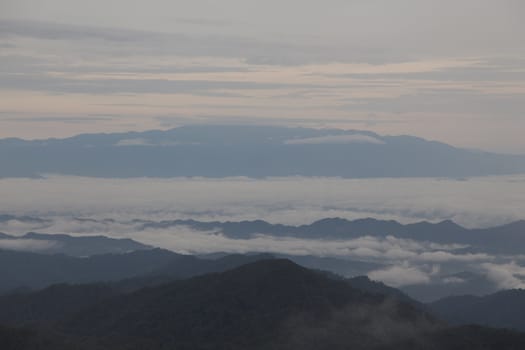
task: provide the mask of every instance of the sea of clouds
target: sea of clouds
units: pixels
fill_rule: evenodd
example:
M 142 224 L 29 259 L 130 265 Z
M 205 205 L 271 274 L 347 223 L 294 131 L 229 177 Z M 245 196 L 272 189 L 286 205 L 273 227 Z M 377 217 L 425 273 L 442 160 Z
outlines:
M 100 179 L 77 177 L 52 176 L 40 179 L 0 179 L 0 214 L 37 216 L 45 221 L 27 222 L 19 220 L 0 221 L 0 231 L 17 236 L 32 231 L 78 235 L 100 235 L 131 238 L 141 242 L 182 253 L 199 254 L 218 252 L 274 252 L 283 254 L 324 256 L 383 263 L 385 267 L 370 271 L 368 276 L 395 286 L 429 283 L 453 266 L 482 273 L 501 288 L 525 287 L 525 260 L 523 256 L 498 256 L 482 253 L 475 254 L 464 251 L 462 245 L 446 245 L 402 239 L 393 236 L 379 237 L 365 236 L 348 240 L 307 239 L 259 235 L 246 239 L 232 239 L 217 231 L 198 231 L 182 226 L 165 229 L 144 229 L 134 219 L 152 220 L 185 219 L 231 221 L 262 219 L 273 223 L 306 224 L 325 217 L 394 219 L 406 223 L 424 220 L 435 221 L 449 219 L 468 227 L 483 227 L 499 225 L 523 218 L 525 210 L 525 176 L 488 177 L 465 179 L 355 179 L 294 177 L 259 179 L 237 178 L 213 179 L 205 178 L 143 179 Z M 29 240 L 7 241 L 0 248 L 37 251 L 46 244 Z M 461 283 L 456 279 L 444 278 L 443 283 Z

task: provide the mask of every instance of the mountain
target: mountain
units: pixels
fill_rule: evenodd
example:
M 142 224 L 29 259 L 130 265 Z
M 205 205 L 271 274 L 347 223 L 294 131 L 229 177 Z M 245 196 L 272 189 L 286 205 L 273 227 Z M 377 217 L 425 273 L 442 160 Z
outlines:
M 57 321 L 70 314 L 93 306 L 111 297 L 123 294 L 126 290 L 119 288 L 118 284 L 102 283 L 96 283 L 92 284 L 80 284 L 76 285 L 60 284 L 55 285 L 33 292 L 16 293 L 0 296 L 0 324 L 7 324 L 20 326 L 29 324 L 46 323 Z
M 47 234 L 31 232 L 21 236 L 12 236 L 5 234 L 0 234 L 0 247 L 7 249 L 12 246 L 12 250 L 25 250 L 34 251 L 45 254 L 63 254 L 72 256 L 83 257 L 104 254 L 120 254 L 139 250 L 152 249 L 152 247 L 135 241 L 130 239 L 119 239 L 102 236 L 72 236 L 64 234 Z M 8 242 L 13 244 L 5 244 Z
M 55 255 L 0 250 L 0 292 L 4 293 L 14 289 L 24 288 L 35 289 L 42 288 L 52 284 L 63 283 L 85 283 L 117 280 L 134 277 L 153 272 L 179 257 L 176 253 L 158 249 L 152 250 L 142 250 L 126 254 L 109 254 L 92 256 L 87 258 L 79 258 L 59 254 Z
M 0 327 L 0 343 L 5 350 L 88 349 L 92 350 L 149 349 L 254 349 L 269 350 L 350 349 L 373 350 L 422 349 L 444 350 L 469 348 L 493 350 L 520 349 L 525 345 L 525 334 L 504 330 L 497 330 L 481 327 L 466 327 L 450 328 L 416 306 L 379 291 L 393 292 L 389 288 L 362 278 L 352 282 L 374 290 L 373 293 L 354 288 L 349 281 L 304 268 L 284 259 L 258 260 L 221 273 L 214 273 L 131 292 L 114 293 L 115 289 L 106 285 L 56 286 L 35 293 L 0 297 L 0 319 L 5 325 Z M 22 323 L 17 317 L 31 315 Z
M 175 281 L 209 273 L 226 271 L 247 264 L 263 260 L 275 259 L 272 255 L 266 254 L 256 255 L 228 255 L 213 259 L 202 261 L 189 256 L 175 259 L 161 268 L 149 274 L 117 281 L 106 281 L 102 283 L 80 284 L 58 284 L 36 291 L 19 290 L 0 297 L 0 323 L 23 324 L 30 322 L 45 322 L 60 319 L 66 315 L 89 307 L 109 297 L 126 294 L 147 287 L 155 287 Z M 346 279 L 340 276 L 324 271 L 316 270 L 330 278 L 346 282 L 352 288 L 372 294 L 388 296 L 413 305 L 424 310 L 424 305 L 413 300 L 395 288 L 389 287 L 380 282 L 371 281 L 368 277 L 362 276 Z
M 0 325 L 0 343 L 3 350 L 87 350 L 88 348 L 78 344 L 73 344 L 65 339 L 61 336 L 53 334 L 48 331 L 10 327 Z
M 446 244 L 456 243 L 468 246 L 468 251 L 475 251 L 498 254 L 518 254 L 522 251 L 520 247 L 525 243 L 525 221 L 522 220 L 499 226 L 479 229 L 468 229 L 448 220 L 432 223 L 426 221 L 405 225 L 393 220 L 381 220 L 370 218 L 351 220 L 340 218 L 325 218 L 309 224 L 296 226 L 279 224 L 272 224 L 262 220 L 232 222 L 185 220 L 164 220 L 160 221 L 142 220 L 133 220 L 133 229 L 143 230 L 154 229 L 166 229 L 184 226 L 199 231 L 215 231 L 220 232 L 230 238 L 239 239 L 253 238 L 256 234 L 262 234 L 281 237 L 289 237 L 315 239 L 351 239 L 365 236 L 384 237 L 391 235 L 400 238 Z M 63 254 L 75 256 L 88 256 L 98 254 L 121 253 L 144 249 L 149 249 L 153 247 L 128 239 L 118 239 L 101 236 L 72 236 L 64 234 L 46 234 L 33 232 L 20 237 L 0 233 L 0 247 L 3 239 L 8 240 L 35 241 L 48 242 L 49 244 L 36 247 L 40 253 Z M 74 220 L 88 220 L 99 223 L 96 219 L 78 219 Z M 37 218 L 31 220 L 47 220 Z
M 207 231 L 219 231 L 230 238 L 246 239 L 258 234 L 264 234 L 274 236 L 319 239 L 350 239 L 366 236 L 385 237 L 389 235 L 401 238 L 447 244 L 457 243 L 467 245 L 470 251 L 477 251 L 495 253 L 520 254 L 525 240 L 525 221 L 520 221 L 496 227 L 479 229 L 467 229 L 449 220 L 442 221 L 437 223 L 423 222 L 404 225 L 393 220 L 379 220 L 372 218 L 349 220 L 338 218 L 326 218 L 307 225 L 294 226 L 278 224 L 271 224 L 262 220 L 231 222 L 184 220 L 142 221 L 139 228 L 143 230 L 185 226 L 194 230 Z
M 322 274 L 303 268 L 288 261 L 275 259 L 256 262 L 219 274 L 207 275 L 173 283 L 160 287 L 142 290 L 124 297 L 114 298 L 72 316 L 59 324 L 66 334 L 90 338 L 104 338 L 104 343 L 117 350 L 122 341 L 156 348 L 161 345 L 168 348 L 187 349 L 215 349 L 278 348 L 303 349 L 318 348 L 320 343 L 332 349 L 339 349 L 370 344 L 375 345 L 409 336 L 421 331 L 428 331 L 440 327 L 439 323 L 415 308 L 380 295 L 365 293 L 351 287 L 344 281 L 329 278 Z
M 472 294 L 480 296 L 496 292 L 501 289 L 494 281 L 489 280 L 486 275 L 477 271 L 463 271 L 451 274 L 442 274 L 438 280 L 432 280 L 428 283 L 403 286 L 401 290 L 413 298 L 423 302 L 432 302 L 450 296 L 458 296 Z M 446 281 L 452 281 L 452 283 L 446 283 Z
M 493 327 L 514 329 L 522 331 L 525 331 L 525 290 L 519 289 L 515 290 L 508 290 L 485 296 L 468 296 L 470 295 L 448 297 L 429 304 L 430 309 L 439 317 L 452 324 L 462 325 L 467 324 L 476 324 Z
M 344 277 L 349 277 L 365 275 L 367 272 L 385 267 L 387 265 L 378 263 L 361 261 L 359 260 L 351 260 L 342 258 L 322 257 L 311 255 L 300 255 L 278 254 L 272 254 L 278 257 L 288 259 L 304 267 L 320 270 L 329 271 Z
M 26 223 L 32 223 L 43 224 L 49 222 L 48 220 L 36 217 L 28 216 L 18 216 L 6 214 L 0 214 L 0 223 L 3 223 L 11 221 L 16 221 Z
M 422 334 L 417 337 L 400 341 L 399 342 L 379 347 L 375 350 L 463 350 L 467 349 L 486 350 L 492 349 L 497 350 L 519 350 L 525 348 L 525 337 L 523 333 L 513 331 L 504 329 L 496 329 L 478 326 L 464 326 L 460 327 L 448 328 L 439 331 Z
M 0 250 L 0 293 L 6 293 L 11 291 L 39 289 L 55 284 L 67 283 L 72 284 L 81 284 L 99 282 L 110 282 L 121 281 L 117 287 L 120 289 L 131 290 L 150 285 L 157 285 L 171 280 L 187 278 L 207 273 L 224 271 L 251 262 L 271 258 L 269 254 L 247 255 L 229 255 L 216 259 L 200 259 L 194 256 L 178 254 L 170 251 L 159 249 L 141 250 L 124 254 L 112 254 L 96 255 L 85 258 L 72 257 L 60 254 L 52 255 L 25 252 L 5 251 Z
M 418 308 L 422 310 L 426 309 L 426 306 L 413 299 L 398 289 L 388 286 L 381 282 L 375 281 L 370 280 L 367 276 L 356 276 L 358 277 L 353 277 L 346 280 L 349 285 L 354 288 L 360 290 L 373 294 L 378 294 L 388 296 L 400 301 L 413 305 Z
M 348 178 L 387 177 L 458 177 L 525 173 L 525 156 L 503 155 L 462 149 L 441 143 L 410 136 L 381 136 L 371 132 L 350 130 L 293 128 L 261 126 L 202 125 L 181 127 L 170 130 L 105 134 L 86 134 L 64 139 L 33 140 L 5 139 L 0 140 L 0 177 L 37 177 L 43 174 L 60 174 L 102 177 L 163 177 L 192 176 L 215 177 L 244 176 L 257 178 L 272 176 L 336 176 Z

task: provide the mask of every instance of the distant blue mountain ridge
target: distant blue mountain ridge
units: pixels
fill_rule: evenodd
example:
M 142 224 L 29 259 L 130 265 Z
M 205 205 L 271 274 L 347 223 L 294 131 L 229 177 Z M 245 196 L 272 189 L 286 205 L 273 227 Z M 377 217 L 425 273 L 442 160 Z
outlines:
M 105 134 L 84 134 L 65 139 L 27 140 L 12 138 L 0 140 L 0 177 L 38 177 L 44 174 L 57 174 L 81 176 L 126 178 L 139 177 L 190 177 L 195 176 L 217 178 L 235 176 L 258 178 L 278 176 L 333 176 L 347 178 L 406 177 L 459 177 L 514 174 L 525 173 L 525 156 L 499 154 L 458 148 L 442 143 L 409 136 L 383 136 L 367 131 L 231 125 L 198 125 L 180 127 L 164 131 L 156 130 L 152 131 Z

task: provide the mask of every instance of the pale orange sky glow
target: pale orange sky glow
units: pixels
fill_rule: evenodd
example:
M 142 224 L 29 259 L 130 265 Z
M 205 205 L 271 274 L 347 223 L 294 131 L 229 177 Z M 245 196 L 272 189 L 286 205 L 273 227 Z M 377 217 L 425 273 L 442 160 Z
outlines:
M 522 34 L 525 30 L 521 16 L 522 3 L 517 1 L 420 1 L 404 0 L 397 2 L 379 1 L 380 6 L 363 1 L 333 1 L 333 8 L 326 2 L 271 1 L 265 4 L 227 0 L 219 8 L 210 1 L 128 2 L 117 0 L 106 2 L 49 1 L 44 9 L 31 0 L 9 1 L 0 4 L 0 137 L 43 138 L 69 136 L 82 133 L 161 129 L 187 124 L 204 123 L 268 124 L 372 130 L 384 134 L 411 134 L 460 146 L 504 152 L 525 153 L 525 142 L 519 131 L 525 129 L 525 52 Z M 302 10 L 299 16 L 294 13 L 298 7 Z

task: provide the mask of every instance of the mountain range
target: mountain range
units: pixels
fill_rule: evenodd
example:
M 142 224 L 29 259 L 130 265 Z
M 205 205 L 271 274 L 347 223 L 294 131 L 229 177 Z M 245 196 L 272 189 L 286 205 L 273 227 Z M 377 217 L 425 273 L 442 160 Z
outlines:
M 131 252 L 139 250 L 151 249 L 152 247 L 127 238 L 111 238 L 99 235 L 95 236 L 73 236 L 65 234 L 46 234 L 30 232 L 21 236 L 17 236 L 0 233 L 0 247 L 6 249 L 12 247 L 13 250 L 32 250 L 47 254 L 62 254 L 79 257 L 88 257 L 93 255 L 108 254 L 115 254 Z
M 45 254 L 0 250 L 0 293 L 5 293 L 43 288 L 51 285 L 64 283 L 81 284 L 97 282 L 113 282 L 121 280 L 127 280 L 126 287 L 133 287 L 134 285 L 153 284 L 162 282 L 168 279 L 179 279 L 212 272 L 222 271 L 256 260 L 262 259 L 269 256 L 264 254 L 256 255 L 229 255 L 216 259 L 201 259 L 195 256 L 178 254 L 173 252 L 156 248 L 158 249 L 140 250 L 124 254 L 104 254 L 81 258 L 69 256 L 62 254 Z
M 348 220 L 340 218 L 326 218 L 307 225 L 295 226 L 269 223 L 261 220 L 233 222 L 221 222 L 217 221 L 207 222 L 192 220 L 179 220 L 147 221 L 141 222 L 139 229 L 163 229 L 184 226 L 201 231 L 217 231 L 231 238 L 246 239 L 258 234 L 264 234 L 273 236 L 318 239 L 351 239 L 365 236 L 382 237 L 391 236 L 418 241 L 425 241 L 446 244 L 466 244 L 471 252 L 475 250 L 496 253 L 522 253 L 521 247 L 525 242 L 525 221 L 518 221 L 496 227 L 477 229 L 468 229 L 448 220 L 436 223 L 426 222 L 426 221 L 405 225 L 393 220 L 379 220 L 371 218 Z
M 183 255 L 160 249 L 143 249 L 132 253 L 95 255 L 88 258 L 71 257 L 64 255 L 6 251 L 0 251 L 0 323 L 19 324 L 56 320 L 72 309 L 87 307 L 109 297 L 129 293 L 146 287 L 150 288 L 196 276 L 224 271 L 254 262 L 278 258 L 274 255 L 264 254 L 243 255 L 235 254 L 218 254 L 204 258 L 188 255 Z M 431 313 L 453 325 L 466 325 L 473 324 L 501 328 L 509 328 L 525 331 L 525 290 L 508 290 L 482 296 L 467 295 L 449 296 L 430 303 L 424 304 L 411 298 L 407 295 L 419 295 L 412 290 L 417 286 L 405 287 L 401 290 L 387 286 L 380 282 L 371 281 L 367 276 L 344 278 L 330 272 L 322 272 L 331 279 L 343 280 L 352 287 L 369 293 L 386 295 Z M 326 258 L 302 256 L 288 256 L 317 271 L 334 271 L 333 266 L 342 266 L 344 262 L 338 259 L 328 259 L 329 263 L 321 264 Z M 420 285 L 429 289 L 442 288 L 441 292 L 436 292 L 434 299 L 438 296 L 460 294 L 448 285 Z M 361 262 L 344 261 L 349 267 Z M 465 290 L 474 289 L 474 285 L 464 285 Z
M 92 349 L 253 349 L 349 349 L 463 349 L 469 347 L 475 349 L 522 349 L 525 345 L 525 334 L 513 331 L 474 326 L 451 327 L 429 313 L 425 306 L 413 303 L 399 292 L 364 279 L 349 281 L 321 272 L 303 268 L 285 259 L 261 259 L 229 270 L 127 291 L 110 284 L 61 285 L 30 293 L 0 296 L 0 342 L 5 350 Z
M 242 176 L 257 178 L 276 176 L 334 176 L 348 178 L 391 177 L 461 177 L 525 173 L 525 156 L 497 154 L 458 148 L 442 143 L 409 136 L 383 136 L 367 131 L 232 125 L 195 125 L 166 130 L 105 134 L 84 134 L 64 139 L 26 140 L 12 138 L 0 140 L 0 177 L 36 177 L 46 174 L 58 174 L 84 176 L 128 178 L 135 177 L 219 177 Z
M 118 222 L 112 219 L 72 218 L 84 222 L 88 220 L 97 227 L 107 222 L 131 229 L 137 237 L 155 236 L 156 230 L 171 231 L 191 229 L 190 234 L 223 235 L 230 239 L 247 241 L 261 239 L 262 235 L 271 240 L 305 240 L 310 245 L 320 242 L 351 242 L 351 247 L 370 249 L 361 255 L 342 252 L 333 256 L 311 248 L 308 252 L 280 252 L 269 245 L 265 252 L 275 257 L 286 258 L 305 267 L 329 271 L 345 277 L 368 275 L 398 286 L 405 293 L 418 300 L 426 302 L 438 300 L 444 297 L 470 294 L 479 296 L 493 293 L 503 288 L 486 270 L 491 263 L 510 264 L 512 256 L 519 258 L 524 241 L 525 223 L 520 221 L 490 228 L 468 229 L 449 221 L 435 223 L 423 222 L 411 224 L 402 224 L 391 220 L 326 218 L 310 224 L 295 226 L 269 223 L 261 220 L 234 222 L 183 220 L 166 220 L 162 221 L 134 220 L 127 222 Z M 87 283 L 99 281 L 112 281 L 148 275 L 155 271 L 162 277 L 162 268 L 173 260 L 185 268 L 171 269 L 178 272 L 180 278 L 199 273 L 218 271 L 245 263 L 241 258 L 238 264 L 226 264 L 223 269 L 213 269 L 213 265 L 222 266 L 221 259 L 233 259 L 231 253 L 218 251 L 211 254 L 184 255 L 161 249 L 129 239 L 113 238 L 96 235 L 82 235 L 52 234 L 31 232 L 17 236 L 0 233 L 0 292 L 4 293 L 12 290 L 41 288 L 56 283 Z M 381 258 L 385 248 L 394 252 L 428 258 L 429 264 L 438 264 L 438 270 L 432 272 L 427 268 L 426 279 L 398 285 L 391 279 L 380 277 L 403 262 Z M 25 223 L 31 222 L 49 228 L 53 228 L 53 218 L 39 217 L 2 216 Z M 245 250 L 247 256 L 257 256 L 261 252 Z M 374 271 L 388 271 L 379 275 Z M 405 275 L 413 272 L 400 272 Z
M 130 225 L 130 229 L 141 231 L 182 227 L 187 227 L 193 230 L 207 232 L 219 232 L 231 239 L 249 239 L 261 234 L 272 236 L 311 239 L 352 239 L 365 236 L 380 237 L 394 236 L 400 238 L 444 244 L 459 244 L 466 245 L 469 251 L 478 251 L 499 254 L 518 254 L 522 252 L 521 246 L 525 243 L 525 219 L 497 226 L 484 228 L 467 228 L 448 220 L 434 223 L 426 221 L 408 224 L 402 224 L 394 220 L 381 220 L 370 218 L 351 220 L 336 217 L 318 220 L 310 224 L 294 225 L 273 224 L 262 220 L 244 221 L 201 221 L 189 219 L 162 220 L 158 221 L 137 219 L 118 223 Z M 74 256 L 85 256 L 108 253 L 119 253 L 151 248 L 151 246 L 128 239 L 89 235 L 75 235 L 30 232 L 21 237 L 0 232 L 0 242 L 10 240 L 49 242 L 48 246 L 42 245 L 37 251 L 48 253 L 63 253 Z M 0 222 L 12 220 L 23 223 L 44 223 L 40 226 L 45 229 L 52 226 L 52 219 L 47 218 L 0 215 Z M 94 224 L 111 222 L 115 223 L 115 219 L 88 219 L 74 217 L 73 221 L 90 222 Z

